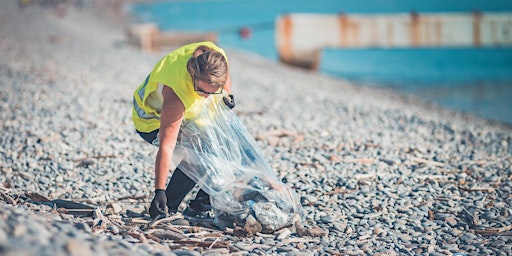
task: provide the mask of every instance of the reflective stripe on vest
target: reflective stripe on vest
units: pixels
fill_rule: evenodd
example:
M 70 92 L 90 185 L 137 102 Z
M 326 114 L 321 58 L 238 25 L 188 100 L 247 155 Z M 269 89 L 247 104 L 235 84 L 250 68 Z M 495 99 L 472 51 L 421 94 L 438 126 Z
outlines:
M 139 105 L 136 98 L 134 96 L 133 99 L 133 105 L 136 112 L 139 118 L 144 119 L 160 119 L 158 116 L 154 115 L 150 115 L 145 112 Z M 144 98 L 146 86 L 148 83 L 150 75 L 149 74 L 145 80 L 144 85 L 139 89 L 137 93 L 141 100 L 145 99 Z

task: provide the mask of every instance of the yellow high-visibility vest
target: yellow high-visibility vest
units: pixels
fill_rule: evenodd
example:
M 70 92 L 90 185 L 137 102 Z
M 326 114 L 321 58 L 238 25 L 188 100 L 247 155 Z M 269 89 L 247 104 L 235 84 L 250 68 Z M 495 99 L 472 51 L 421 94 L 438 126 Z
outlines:
M 161 59 L 142 83 L 135 91 L 133 96 L 132 119 L 136 129 L 141 132 L 150 132 L 160 128 L 160 122 L 161 108 L 163 103 L 162 92 L 163 86 L 167 86 L 171 88 L 182 102 L 185 107 L 184 119 L 190 119 L 195 115 L 192 106 L 203 103 L 206 99 L 195 92 L 191 75 L 188 72 L 186 66 L 194 51 L 199 46 L 204 45 L 223 54 L 227 62 L 227 57 L 223 49 L 211 42 L 207 41 L 185 45 L 173 51 Z

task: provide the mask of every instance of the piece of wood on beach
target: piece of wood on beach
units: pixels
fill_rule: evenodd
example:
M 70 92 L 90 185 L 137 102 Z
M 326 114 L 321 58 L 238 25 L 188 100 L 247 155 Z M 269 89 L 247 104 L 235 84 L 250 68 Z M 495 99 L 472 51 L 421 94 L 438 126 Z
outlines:
M 507 225 L 509 226 L 506 226 L 498 228 L 489 228 L 481 230 L 475 230 L 475 233 L 487 236 L 494 235 L 504 235 L 510 233 L 507 231 L 511 231 L 512 229 L 512 225 Z
M 332 190 L 327 192 L 324 192 L 324 195 L 330 195 L 339 194 L 343 194 L 352 193 L 356 191 L 357 190 L 349 190 L 342 188 L 337 187 Z
M 45 202 L 50 202 L 51 200 L 47 198 L 47 197 L 35 192 L 24 192 L 25 196 L 32 200 L 34 202 L 40 202 L 38 203 Z
M 79 203 L 72 201 L 60 199 L 56 199 L 49 202 L 45 202 L 44 204 L 45 204 L 56 207 L 58 212 L 61 213 L 70 214 L 76 216 L 92 216 L 94 213 L 96 208 L 91 206 L 80 203 Z
M 216 239 L 213 241 L 207 241 L 192 239 L 186 239 L 184 240 L 172 241 L 175 243 L 183 245 L 194 246 L 211 249 L 214 248 L 229 248 L 231 242 L 227 241 L 218 241 L 220 240 Z
M 143 231 L 149 230 L 149 229 L 158 225 L 162 223 L 170 222 L 178 219 L 182 219 L 184 217 L 181 215 L 172 215 L 174 216 L 165 217 L 161 219 L 156 220 L 151 222 L 145 227 L 144 226 Z
M 295 221 L 295 227 L 296 231 L 299 236 L 303 236 L 318 237 L 325 236 L 329 233 L 328 230 L 324 230 L 318 227 L 307 228 L 303 226 L 300 222 L 301 221 Z
M 255 136 L 255 140 L 262 140 L 266 139 L 270 137 L 280 137 L 278 138 L 285 137 L 295 137 L 299 135 L 295 132 L 283 129 L 277 129 L 275 130 L 269 131 L 264 133 L 260 135 Z
M 482 186 L 478 187 L 470 187 L 458 186 L 459 189 L 462 190 L 469 192 L 478 192 L 493 193 L 497 190 L 496 189 L 492 187 L 486 187 Z
M 480 223 L 480 221 L 478 216 L 476 213 L 472 213 L 465 208 L 462 211 L 463 218 L 466 220 L 467 224 L 469 224 L 470 227 L 478 226 Z
M 443 167 L 444 165 L 444 163 L 436 161 L 424 159 L 416 157 L 411 157 L 411 161 L 422 164 L 429 165 L 437 167 Z
M 7 203 L 13 205 L 17 205 L 17 202 L 13 197 L 6 193 L 0 192 L 0 198 L 1 198 Z
M 185 239 L 186 237 L 184 234 L 169 230 L 159 229 L 153 229 L 144 234 L 150 234 L 162 240 L 178 240 Z

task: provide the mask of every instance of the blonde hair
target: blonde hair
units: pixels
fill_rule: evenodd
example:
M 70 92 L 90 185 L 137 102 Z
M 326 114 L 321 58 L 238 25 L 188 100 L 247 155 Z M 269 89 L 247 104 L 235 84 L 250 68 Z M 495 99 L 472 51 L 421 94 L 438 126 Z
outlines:
M 228 67 L 227 62 L 223 54 L 217 51 L 206 46 L 198 46 L 194 51 L 191 57 L 187 63 L 187 69 L 191 76 L 197 79 L 208 83 L 214 86 L 218 87 L 222 87 L 226 83 L 228 75 Z

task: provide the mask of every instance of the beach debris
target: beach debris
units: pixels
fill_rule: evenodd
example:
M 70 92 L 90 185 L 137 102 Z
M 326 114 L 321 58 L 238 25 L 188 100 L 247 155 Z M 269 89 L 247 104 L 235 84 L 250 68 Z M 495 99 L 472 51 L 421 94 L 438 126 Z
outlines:
M 248 232 L 250 235 L 254 235 L 257 233 L 262 231 L 262 225 L 251 215 L 250 215 L 246 218 L 246 222 L 244 227 Z
M 328 235 L 328 230 L 324 230 L 318 227 L 305 228 L 300 221 L 296 220 L 294 224 L 296 231 L 299 236 L 302 236 L 319 237 Z
M 91 216 L 96 208 L 85 204 L 79 203 L 73 201 L 61 199 L 57 199 L 51 200 L 45 196 L 38 193 L 32 192 L 25 192 L 24 195 L 34 203 L 47 205 L 51 207 L 56 209 L 59 213 L 70 214 L 76 216 Z
M 110 214 L 119 214 L 123 209 L 123 208 L 120 204 L 116 203 L 111 203 L 107 205 L 106 212 Z
M 274 130 L 268 131 L 260 135 L 255 136 L 255 139 L 258 140 L 263 140 L 268 138 L 269 137 L 297 137 L 298 135 L 298 133 L 289 130 L 281 129 L 278 129 Z
M 15 205 L 16 205 L 16 202 L 14 198 L 7 194 L 6 193 L 0 192 L 0 198 L 3 198 L 3 200 L 10 204 Z
M 44 196 L 38 193 L 32 192 L 25 192 L 24 194 L 30 199 L 34 202 L 50 202 L 51 200 Z
M 87 167 L 95 164 L 96 162 L 97 161 L 93 158 L 89 158 L 81 160 L 79 164 L 78 163 L 77 167 Z
M 509 236 L 511 232 L 507 232 L 512 230 L 512 225 L 508 225 L 506 226 L 505 226 L 497 228 L 489 228 L 481 230 L 475 230 L 475 233 L 480 234 L 487 236 L 494 235 L 505 235 Z
M 256 218 L 261 225 L 264 230 L 276 230 L 281 227 L 287 224 L 289 217 L 286 213 L 282 212 L 274 203 L 266 202 L 258 202 L 253 205 L 254 214 Z
M 473 227 L 479 225 L 480 223 L 480 221 L 478 215 L 474 213 L 469 212 L 465 207 L 461 212 L 462 214 L 462 219 L 464 219 L 469 226 Z
M 291 230 L 287 228 L 284 228 L 280 230 L 277 233 L 277 239 L 282 240 L 286 238 L 293 233 L 292 232 Z
M 76 216 L 89 216 L 94 215 L 96 211 L 95 207 L 72 201 L 60 199 L 56 199 L 49 202 L 42 203 L 44 204 L 56 207 L 58 212 L 69 214 Z
M 160 229 L 156 229 L 149 232 L 148 233 L 160 239 L 165 240 L 180 240 L 186 238 L 186 236 L 182 234 L 171 230 Z

